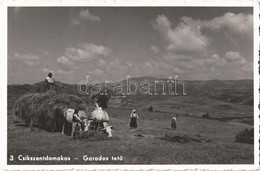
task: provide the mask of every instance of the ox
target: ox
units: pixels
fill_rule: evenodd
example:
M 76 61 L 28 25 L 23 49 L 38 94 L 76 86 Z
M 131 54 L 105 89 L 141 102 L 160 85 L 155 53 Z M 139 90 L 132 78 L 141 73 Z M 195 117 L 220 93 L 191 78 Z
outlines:
M 62 134 L 64 134 L 65 125 L 66 121 L 72 124 L 71 139 L 71 140 L 74 139 L 74 136 L 77 129 L 78 128 L 81 130 L 79 131 L 85 130 L 83 131 L 88 131 L 89 122 L 88 122 L 87 118 L 87 114 L 84 110 L 80 110 L 68 108 L 65 108 L 63 111 L 63 121 Z

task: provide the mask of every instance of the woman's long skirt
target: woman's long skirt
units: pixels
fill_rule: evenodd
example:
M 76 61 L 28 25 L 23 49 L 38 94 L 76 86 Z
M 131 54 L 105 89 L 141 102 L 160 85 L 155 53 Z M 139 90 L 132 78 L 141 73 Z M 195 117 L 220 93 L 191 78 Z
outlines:
M 174 129 L 178 128 L 177 127 L 176 122 L 174 119 L 171 124 L 171 128 Z
M 131 117 L 130 124 L 130 128 L 137 128 L 137 118 L 135 117 Z

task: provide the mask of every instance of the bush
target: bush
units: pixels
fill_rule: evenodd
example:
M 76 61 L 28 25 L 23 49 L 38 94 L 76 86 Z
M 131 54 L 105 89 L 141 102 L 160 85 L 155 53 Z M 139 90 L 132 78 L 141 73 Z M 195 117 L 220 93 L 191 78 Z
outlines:
M 208 111 L 207 113 L 203 114 L 202 113 L 202 118 L 211 118 L 209 115 Z
M 152 112 L 153 111 L 153 107 L 151 105 L 148 109 L 148 111 Z
M 235 141 L 238 142 L 245 143 L 254 144 L 254 129 L 252 128 L 248 129 L 246 129 L 242 131 L 239 132 L 235 137 Z
M 193 114 L 191 113 L 185 113 L 184 116 L 189 117 L 193 117 Z

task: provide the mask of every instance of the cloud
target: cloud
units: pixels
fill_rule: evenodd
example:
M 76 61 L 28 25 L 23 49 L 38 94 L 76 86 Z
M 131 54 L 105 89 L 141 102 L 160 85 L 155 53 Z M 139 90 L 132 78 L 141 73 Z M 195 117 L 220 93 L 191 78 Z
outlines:
M 36 66 L 40 63 L 38 63 L 34 61 L 24 61 L 25 64 L 29 66 Z
M 227 59 L 227 61 L 234 63 L 239 65 L 240 64 L 242 65 L 247 63 L 247 60 L 237 52 L 230 51 L 225 54 L 225 59 Z
M 212 18 L 214 19 L 208 20 L 197 20 L 193 19 L 190 17 L 182 17 L 182 20 L 185 20 L 187 24 L 188 23 L 197 25 L 203 29 L 208 29 L 212 31 L 223 31 L 223 30 L 227 31 L 231 34 L 235 34 L 237 36 L 247 36 L 251 38 L 253 35 L 253 18 L 252 14 L 239 13 L 237 14 L 229 12 L 227 14 L 226 12 L 223 16 Z
M 58 69 L 54 72 L 61 75 L 71 75 L 73 72 L 73 70 L 68 71 L 60 69 Z
M 73 70 L 68 71 L 60 69 L 52 70 L 53 69 L 43 68 L 42 71 L 43 72 L 47 74 L 47 73 L 51 73 L 55 76 L 56 74 L 57 76 L 64 75 L 71 75 L 73 72 Z
M 136 77 L 143 76 L 163 76 L 168 75 L 170 71 L 171 73 L 176 71 L 174 67 L 173 68 L 171 63 L 170 63 L 158 61 L 148 61 L 138 62 L 133 61 L 131 62 L 126 59 L 120 59 L 116 58 L 116 59 L 108 61 L 103 60 L 99 60 L 95 68 L 89 68 L 88 66 L 90 76 L 93 77 L 97 77 L 101 78 L 101 76 L 104 80 L 108 80 L 108 78 L 112 80 L 116 80 L 125 79 L 128 75 L 132 77 Z
M 52 69 L 44 68 L 43 67 L 42 72 L 46 73 L 50 72 L 54 73 L 57 77 L 58 78 L 62 80 L 66 80 L 70 81 L 74 79 L 75 81 L 76 77 L 71 78 L 65 76 L 69 76 L 73 74 L 78 74 L 82 76 L 83 72 L 96 76 L 105 75 L 106 61 L 102 59 L 103 57 L 108 56 L 110 55 L 111 51 L 110 49 L 101 45 L 96 45 L 92 43 L 82 43 L 75 47 L 70 47 L 66 48 L 63 55 L 57 58 L 56 59 L 56 64 L 52 65 L 51 67 L 56 69 Z
M 54 73 L 54 70 L 51 70 L 47 68 L 43 68 L 42 71 L 42 72 L 47 73 Z
M 205 65 L 209 66 L 210 67 L 222 67 L 226 65 L 227 63 L 227 62 L 224 58 L 220 58 L 219 55 L 215 54 L 212 54 L 209 58 L 205 59 Z
M 71 68 L 77 68 L 76 64 L 74 64 L 76 63 L 67 58 L 63 56 L 62 56 L 58 58 L 57 61 L 58 63 L 66 67 Z
M 169 76 L 173 76 L 178 75 L 180 79 L 194 80 L 211 79 L 236 79 L 253 78 L 253 65 L 246 60 L 241 54 L 235 51 L 229 51 L 221 56 L 215 53 L 209 54 L 206 56 L 199 58 L 193 56 L 189 56 L 174 54 L 168 56 L 168 58 L 162 58 L 153 60 L 145 61 L 129 61 L 126 59 L 120 59 L 116 58 L 113 60 L 101 59 L 97 61 L 96 65 L 87 67 L 85 67 L 89 70 L 84 72 L 88 73 L 92 78 L 96 78 L 106 80 L 114 80 L 125 79 L 128 75 L 132 77 L 151 76 L 161 78 L 168 78 Z
M 81 10 L 78 16 L 78 17 L 73 19 L 72 22 L 75 25 L 80 25 L 87 21 L 94 22 L 101 22 L 101 21 L 100 17 L 92 14 L 90 12 L 88 9 L 83 9 L 85 10 Z
M 179 68 L 171 63 L 164 61 L 151 61 L 147 62 L 143 63 L 145 64 L 140 63 L 138 67 L 141 68 L 142 72 L 141 70 L 142 73 L 146 73 L 146 75 L 154 76 L 159 77 L 163 77 L 165 78 L 171 76 L 171 74 L 179 74 L 180 72 Z
M 106 62 L 104 60 L 100 59 L 97 64 L 98 66 L 102 68 L 106 66 Z
M 253 69 L 253 63 L 251 62 L 246 64 L 242 67 L 242 71 L 244 71 L 246 73 L 251 73 L 252 75 Z
M 204 30 L 219 31 L 228 31 L 228 38 L 234 41 L 233 38 L 241 37 L 246 36 L 252 39 L 253 33 L 253 16 L 250 14 L 246 14 L 242 13 L 236 14 L 229 12 L 220 17 L 216 17 L 210 20 L 196 20 L 190 17 L 185 16 L 180 18 L 180 22 L 174 28 L 167 17 L 163 15 L 158 15 L 156 19 L 152 23 L 153 28 L 158 31 L 163 38 L 166 43 L 166 50 L 180 53 L 185 52 L 203 52 L 207 50 L 211 44 L 212 39 L 211 39 L 203 32 Z
M 99 59 L 96 65 L 90 65 L 88 68 L 88 72 L 86 73 L 90 74 L 91 77 L 96 77 L 102 78 L 105 80 L 111 79 L 115 79 L 116 80 L 125 78 L 127 75 L 128 74 L 132 72 L 130 70 L 134 68 L 130 63 L 123 60 L 118 60 L 120 59 L 116 58 L 112 60 L 103 59 Z
M 15 53 L 13 57 L 15 59 L 17 59 L 21 61 L 26 65 L 31 66 L 36 66 L 40 64 L 40 60 L 41 58 L 39 56 L 30 54 L 23 54 Z
M 152 25 L 154 29 L 158 30 L 159 32 L 167 43 L 167 50 L 170 50 L 178 52 L 178 51 L 183 52 L 196 52 L 203 51 L 208 47 L 209 43 L 209 42 L 208 38 L 204 35 L 202 35 L 201 28 L 199 25 L 194 22 L 191 22 L 192 18 L 185 17 L 181 18 L 181 22 L 174 28 L 172 28 L 171 24 L 167 17 L 163 15 L 159 15 L 153 23 Z
M 152 66 L 153 65 L 149 62 L 145 62 L 144 65 L 145 68 L 151 68 Z
M 100 17 L 99 17 L 95 15 L 90 14 L 89 10 L 87 9 L 80 11 L 79 18 L 85 19 L 91 21 L 100 22 L 101 21 Z
M 65 52 L 64 56 L 72 61 L 76 61 L 81 62 L 86 61 L 90 59 L 96 58 L 100 56 L 109 56 L 109 55 L 111 51 L 110 49 L 101 45 L 97 45 L 90 43 L 84 43 L 79 46 L 81 47 L 76 48 L 72 47 L 68 47 L 65 51 Z
M 17 53 L 15 53 L 14 56 L 15 58 L 23 60 L 39 60 L 40 58 L 38 56 L 34 55 L 24 55 Z
M 232 51 L 228 51 L 221 57 L 217 54 L 213 54 L 207 57 L 201 58 L 195 58 L 188 57 L 184 59 L 186 60 L 176 60 L 176 58 L 175 57 L 166 59 L 165 63 L 172 65 L 173 68 L 177 68 L 176 73 L 180 74 L 187 79 L 236 79 L 253 78 L 253 67 L 252 63 L 248 62 L 239 52 Z M 170 69 L 165 68 L 169 71 Z
M 44 51 L 43 55 L 47 57 L 49 57 L 49 56 L 51 53 L 51 51 L 47 50 L 45 51 Z
M 104 73 L 105 72 L 101 69 L 95 69 L 94 71 L 90 71 L 89 74 L 95 76 L 103 75 Z
M 220 17 L 217 17 L 209 21 L 204 21 L 202 25 L 205 27 L 215 31 L 218 31 L 223 29 L 227 29 L 232 33 L 234 33 L 238 35 L 243 35 L 252 36 L 253 34 L 253 17 L 251 14 L 247 14 L 241 13 L 237 14 L 231 13 L 229 12 Z
M 171 29 L 171 24 L 167 17 L 163 15 L 158 15 L 156 19 L 152 24 L 155 29 L 159 31 L 159 32 L 165 36 L 167 36 L 168 33 Z

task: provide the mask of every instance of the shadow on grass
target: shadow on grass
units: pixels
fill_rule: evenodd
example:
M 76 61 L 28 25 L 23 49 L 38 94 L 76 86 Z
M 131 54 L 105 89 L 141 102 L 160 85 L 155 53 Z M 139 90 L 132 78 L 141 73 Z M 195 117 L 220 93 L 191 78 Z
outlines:
M 87 131 L 89 132 L 84 132 L 78 135 L 77 138 L 77 139 L 82 140 L 93 141 L 97 141 L 112 140 L 119 140 L 119 137 L 108 137 L 107 133 L 99 132 L 91 131 Z
M 28 127 L 25 123 L 17 122 L 15 122 L 14 125 L 17 126 L 24 127 Z

